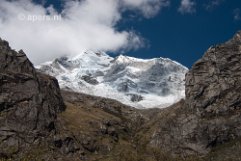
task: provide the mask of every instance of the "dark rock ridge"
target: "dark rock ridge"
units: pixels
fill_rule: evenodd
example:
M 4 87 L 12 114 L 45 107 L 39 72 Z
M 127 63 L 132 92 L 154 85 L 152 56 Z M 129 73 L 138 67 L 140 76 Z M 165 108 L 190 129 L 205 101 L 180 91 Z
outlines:
M 196 62 L 186 76 L 186 100 L 179 103 L 165 110 L 164 111 L 159 121 L 159 128 L 155 132 L 152 138 L 151 144 L 158 146 L 179 154 L 207 154 L 212 148 L 240 137 L 241 135 L 241 62 L 241 32 L 238 32 L 232 39 L 225 43 L 211 47 L 208 50 L 202 58 Z
M 99 82 L 94 78 L 90 75 L 84 75 L 80 78 L 83 80 L 88 83 L 93 85 L 97 85 Z
M 64 110 L 65 106 L 62 98 L 57 80 L 55 78 L 42 74 L 36 72 L 33 65 L 28 59 L 23 51 L 18 52 L 11 50 L 8 43 L 0 39 L 0 111 L 0 157 L 8 157 L 16 153 L 21 149 L 22 150 L 30 144 L 34 143 L 36 144 L 43 138 L 50 135 L 55 131 L 55 121 L 58 113 Z

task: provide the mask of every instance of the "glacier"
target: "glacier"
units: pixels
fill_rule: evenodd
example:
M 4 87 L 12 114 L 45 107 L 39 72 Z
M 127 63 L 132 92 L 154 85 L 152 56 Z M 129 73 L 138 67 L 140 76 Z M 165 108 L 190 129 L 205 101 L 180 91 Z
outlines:
M 61 57 L 49 62 L 44 63 L 35 67 L 40 71 L 55 77 L 58 79 L 61 88 L 65 90 L 69 90 L 82 93 L 114 99 L 122 103 L 138 108 L 164 108 L 176 102 L 185 97 L 185 75 L 189 69 L 177 62 L 167 58 L 142 59 L 121 55 L 113 58 L 104 52 L 98 52 L 88 51 L 73 57 Z

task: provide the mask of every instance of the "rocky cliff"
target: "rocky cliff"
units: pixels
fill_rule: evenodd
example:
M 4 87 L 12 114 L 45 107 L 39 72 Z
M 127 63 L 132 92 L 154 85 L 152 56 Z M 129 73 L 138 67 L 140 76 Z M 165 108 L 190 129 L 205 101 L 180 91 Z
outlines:
M 225 43 L 211 47 L 200 60 L 197 61 L 186 75 L 186 100 L 164 110 L 160 115 L 160 120 L 157 121 L 158 127 L 153 134 L 151 144 L 175 153 L 183 155 L 197 154 L 200 155 L 206 154 L 215 147 L 230 141 L 237 139 L 241 136 L 241 96 L 240 92 L 241 88 L 241 32 L 238 32 L 232 39 Z
M 8 157 L 25 149 L 31 144 L 38 144 L 45 138 L 55 131 L 55 123 L 57 114 L 65 109 L 65 105 L 61 96 L 59 86 L 57 81 L 55 78 L 42 74 L 36 72 L 32 64 L 28 59 L 23 51 L 18 52 L 11 50 L 8 43 L 0 39 L 0 111 L 0 157 Z

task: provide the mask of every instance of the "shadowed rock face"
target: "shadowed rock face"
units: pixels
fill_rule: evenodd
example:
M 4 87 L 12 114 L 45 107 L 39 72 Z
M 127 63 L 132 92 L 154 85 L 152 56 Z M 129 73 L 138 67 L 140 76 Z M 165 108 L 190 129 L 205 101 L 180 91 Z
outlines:
M 212 47 L 207 51 L 203 58 L 196 62 L 186 76 L 186 99 L 187 105 L 191 108 L 195 109 L 201 113 L 205 112 L 205 115 L 214 116 L 226 115 L 230 115 L 230 113 L 236 113 L 237 108 L 240 108 L 241 104 L 240 90 L 241 88 L 241 32 L 239 32 L 234 38 L 227 42 L 223 44 Z
M 226 43 L 211 47 L 200 60 L 197 61 L 186 75 L 186 100 L 179 103 L 165 110 L 163 115 L 159 122 L 159 129 L 154 134 L 152 138 L 151 144 L 158 146 L 179 154 L 206 154 L 211 148 L 237 138 L 241 136 L 241 54 L 241 32 L 239 32 L 230 40 Z
M 63 111 L 65 108 L 60 92 L 59 86 L 57 81 L 55 78 L 41 74 L 36 72 L 32 64 L 28 59 L 23 51 L 18 52 L 11 50 L 7 42 L 0 39 L 0 111 L 0 156 L 7 156 L 12 154 L 18 152 L 20 148 L 37 141 L 39 136 L 44 137 L 50 134 L 50 131 L 55 131 L 55 122 L 57 113 Z
M 196 139 L 207 148 L 217 145 L 241 136 L 241 62 L 241 32 L 239 32 L 229 41 L 223 44 L 212 47 L 206 52 L 202 59 L 196 62 L 186 76 L 186 103 L 187 107 L 193 109 L 198 117 L 200 117 L 196 128 L 193 130 L 197 132 Z

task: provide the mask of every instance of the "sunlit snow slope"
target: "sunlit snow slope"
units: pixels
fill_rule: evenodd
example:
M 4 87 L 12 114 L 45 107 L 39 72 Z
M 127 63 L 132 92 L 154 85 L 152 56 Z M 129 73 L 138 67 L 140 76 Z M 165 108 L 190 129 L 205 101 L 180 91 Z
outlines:
M 184 89 L 184 81 L 185 75 L 188 69 L 180 64 L 167 58 L 159 58 L 144 60 L 121 55 L 115 58 L 111 57 L 103 52 L 93 52 L 89 51 L 72 58 L 62 57 L 50 62 L 45 63 L 37 67 L 41 71 L 56 77 L 59 81 L 60 85 L 63 89 L 76 91 L 92 95 L 100 96 L 115 99 L 125 104 L 140 108 L 151 108 L 156 107 L 163 108 L 176 102 L 185 96 Z

